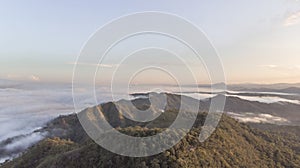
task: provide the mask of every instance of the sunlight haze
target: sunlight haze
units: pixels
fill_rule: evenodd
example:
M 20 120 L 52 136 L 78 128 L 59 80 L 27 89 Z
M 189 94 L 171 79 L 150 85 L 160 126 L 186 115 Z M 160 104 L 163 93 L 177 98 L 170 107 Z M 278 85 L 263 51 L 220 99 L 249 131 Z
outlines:
M 118 1 L 102 2 L 92 1 L 88 6 L 83 2 L 68 1 L 60 2 L 56 1 L 46 2 L 13 0 L 13 1 L 0 1 L 0 37 L 0 47 L 1 67 L 0 78 L 14 80 L 24 80 L 40 82 L 71 82 L 74 63 L 78 54 L 85 43 L 96 30 L 108 22 L 123 15 L 143 11 L 161 11 L 176 14 L 188 20 L 201 29 L 207 36 L 215 47 L 223 63 L 225 75 L 228 83 L 275 83 L 280 82 L 291 83 L 300 82 L 300 2 L 295 0 L 253 1 L 209 2 L 204 4 L 194 0 L 188 2 L 167 0 L 160 2 L 159 6 L 155 5 L 157 1 L 150 2 L 130 1 Z M 97 62 L 81 62 L 77 63 L 90 68 L 96 68 Z M 200 75 L 196 78 L 204 84 L 210 81 Z M 108 65 L 102 65 L 102 67 L 108 69 L 116 64 L 112 62 Z M 201 64 L 196 64 L 195 71 L 203 68 Z M 131 64 L 139 64 L 138 60 Z M 120 48 L 119 54 L 123 53 Z M 153 80 L 147 82 L 153 83 Z

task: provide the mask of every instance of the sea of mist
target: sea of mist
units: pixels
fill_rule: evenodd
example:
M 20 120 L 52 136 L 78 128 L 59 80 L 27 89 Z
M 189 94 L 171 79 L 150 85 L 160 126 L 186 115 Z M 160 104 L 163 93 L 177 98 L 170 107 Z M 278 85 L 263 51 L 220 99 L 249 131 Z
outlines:
M 21 151 L 44 138 L 44 135 L 38 133 L 34 133 L 34 131 L 42 127 L 52 119 L 60 115 L 65 115 L 77 112 L 91 106 L 105 102 L 112 101 L 111 88 L 102 86 L 96 87 L 95 92 L 97 96 L 96 100 L 87 93 L 87 88 L 83 85 L 77 88 L 76 94 L 78 102 L 76 111 L 74 108 L 72 93 L 72 84 L 53 84 L 39 83 L 13 82 L 0 82 L 0 153 L 11 153 L 0 155 L 0 163 L 17 155 Z M 136 87 L 135 88 L 121 89 L 114 94 L 114 100 L 125 99 L 133 99 L 127 94 L 129 93 L 153 91 L 178 93 L 180 91 L 177 87 L 165 86 L 161 87 L 155 86 L 146 86 Z M 258 101 L 264 103 L 288 102 L 293 103 L 300 103 L 296 100 L 291 100 L 280 97 L 280 93 L 271 97 L 245 96 L 232 95 L 243 99 L 253 101 Z M 218 94 L 201 93 L 203 94 L 198 93 L 198 89 L 194 87 L 185 87 L 180 90 L 187 93 L 182 94 L 201 100 L 210 98 Z M 13 141 L 8 144 L 3 143 L 9 138 L 14 138 Z M 209 91 L 209 88 L 202 88 L 202 91 Z

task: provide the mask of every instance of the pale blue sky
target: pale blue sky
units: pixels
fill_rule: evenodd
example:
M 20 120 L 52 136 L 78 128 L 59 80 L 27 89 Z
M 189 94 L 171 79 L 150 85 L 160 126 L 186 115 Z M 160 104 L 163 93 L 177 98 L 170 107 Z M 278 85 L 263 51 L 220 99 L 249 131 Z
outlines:
M 231 1 L 216 1 L 212 2 L 195 0 L 191 1 L 166 0 L 138 1 L 86 1 L 37 1 L 32 0 L 22 1 L 8 0 L 0 2 L 0 51 L 1 63 L 0 78 L 9 79 L 71 82 L 72 73 L 72 65 L 80 51 L 81 47 L 98 28 L 109 21 L 120 16 L 136 12 L 149 11 L 161 11 L 176 14 L 189 20 L 204 31 L 217 49 L 224 64 L 225 73 L 229 83 L 253 82 L 260 83 L 285 82 L 300 82 L 300 1 L 294 0 L 255 0 L 241 1 L 237 0 Z

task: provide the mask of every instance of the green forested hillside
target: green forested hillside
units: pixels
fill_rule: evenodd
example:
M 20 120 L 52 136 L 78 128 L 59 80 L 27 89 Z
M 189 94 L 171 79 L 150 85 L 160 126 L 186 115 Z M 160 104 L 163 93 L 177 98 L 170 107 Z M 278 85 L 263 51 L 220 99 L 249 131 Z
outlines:
M 217 129 L 210 138 L 203 143 L 198 142 L 199 132 L 201 128 L 196 125 L 185 138 L 172 148 L 160 154 L 154 156 L 141 158 L 133 158 L 121 156 L 110 152 L 102 148 L 87 137 L 79 132 L 80 138 L 76 137 L 74 133 L 78 131 L 73 130 L 78 123 L 75 115 L 66 117 L 60 117 L 53 122 L 51 126 L 62 127 L 68 130 L 63 138 L 54 138 L 46 139 L 29 149 L 23 156 L 1 166 L 5 168 L 18 167 L 39 167 L 43 168 L 50 167 L 116 167 L 193 167 L 300 167 L 300 157 L 296 150 L 288 147 L 284 144 L 276 141 L 285 138 L 279 134 L 250 129 L 247 125 L 239 123 L 233 119 L 224 115 Z M 118 128 L 120 132 L 137 136 L 143 136 L 152 135 L 163 130 L 159 128 L 130 127 Z M 203 120 L 203 115 L 199 115 L 199 121 Z

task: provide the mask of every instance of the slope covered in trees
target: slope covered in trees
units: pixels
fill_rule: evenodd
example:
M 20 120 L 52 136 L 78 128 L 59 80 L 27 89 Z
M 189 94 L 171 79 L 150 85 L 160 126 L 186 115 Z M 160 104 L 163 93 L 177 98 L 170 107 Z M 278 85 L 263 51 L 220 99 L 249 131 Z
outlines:
M 290 133 L 286 134 L 285 128 L 281 127 L 278 128 L 279 132 L 273 129 L 267 129 L 268 125 L 263 126 L 263 129 L 256 126 L 257 129 L 252 128 L 245 124 L 240 123 L 224 114 L 215 132 L 203 143 L 199 142 L 198 137 L 206 117 L 208 113 L 202 112 L 200 107 L 197 119 L 192 129 L 181 141 L 171 148 L 160 154 L 148 157 L 137 158 L 121 156 L 108 151 L 97 144 L 91 139 L 87 135 L 83 129 L 76 115 L 61 116 L 48 123 L 47 126 L 40 130 L 42 132 L 48 132 L 48 138 L 31 147 L 18 158 L 0 165 L 5 168 L 18 167 L 30 168 L 35 167 L 47 168 L 48 167 L 116 167 L 120 168 L 135 167 L 222 167 L 300 167 L 300 140 L 298 132 L 296 128 Z M 154 135 L 163 131 L 174 121 L 178 113 L 179 96 L 168 96 L 168 104 L 163 113 L 152 122 L 138 123 L 121 117 L 120 110 L 124 112 L 130 113 L 132 109 L 126 105 L 121 108 L 116 108 L 116 103 L 108 103 L 83 110 L 80 115 L 94 121 L 105 119 L 120 132 L 128 135 L 141 137 Z M 139 99 L 133 102 L 139 108 L 149 108 L 149 101 L 145 99 Z M 182 106 L 189 114 L 190 106 L 196 100 L 187 98 Z M 128 142 L 124 141 L 121 145 L 129 146 Z M 104 114 L 98 116 L 98 111 Z M 153 144 L 153 148 L 155 148 L 157 144 Z M 179 131 L 185 127 L 174 131 Z M 154 108 L 152 113 L 156 112 Z
M 286 147 L 283 143 L 276 143 L 272 140 L 283 138 L 281 135 L 273 133 L 259 131 L 251 129 L 246 125 L 242 124 L 224 115 L 217 129 L 210 138 L 203 143 L 198 142 L 199 132 L 201 128 L 197 127 L 193 128 L 185 138 L 172 148 L 160 154 L 154 156 L 141 158 L 132 158 L 118 155 L 110 152 L 102 148 L 87 137 L 84 139 L 76 139 L 76 137 L 52 138 L 44 140 L 30 148 L 23 156 L 5 164 L 1 167 L 95 167 L 300 167 L 300 157 L 296 150 L 291 148 Z M 126 128 L 118 128 L 121 132 L 132 135 L 139 136 L 145 136 L 152 135 L 162 130 L 158 128 L 128 127 Z M 67 123 L 66 118 L 61 117 L 60 122 L 70 126 L 75 123 Z

